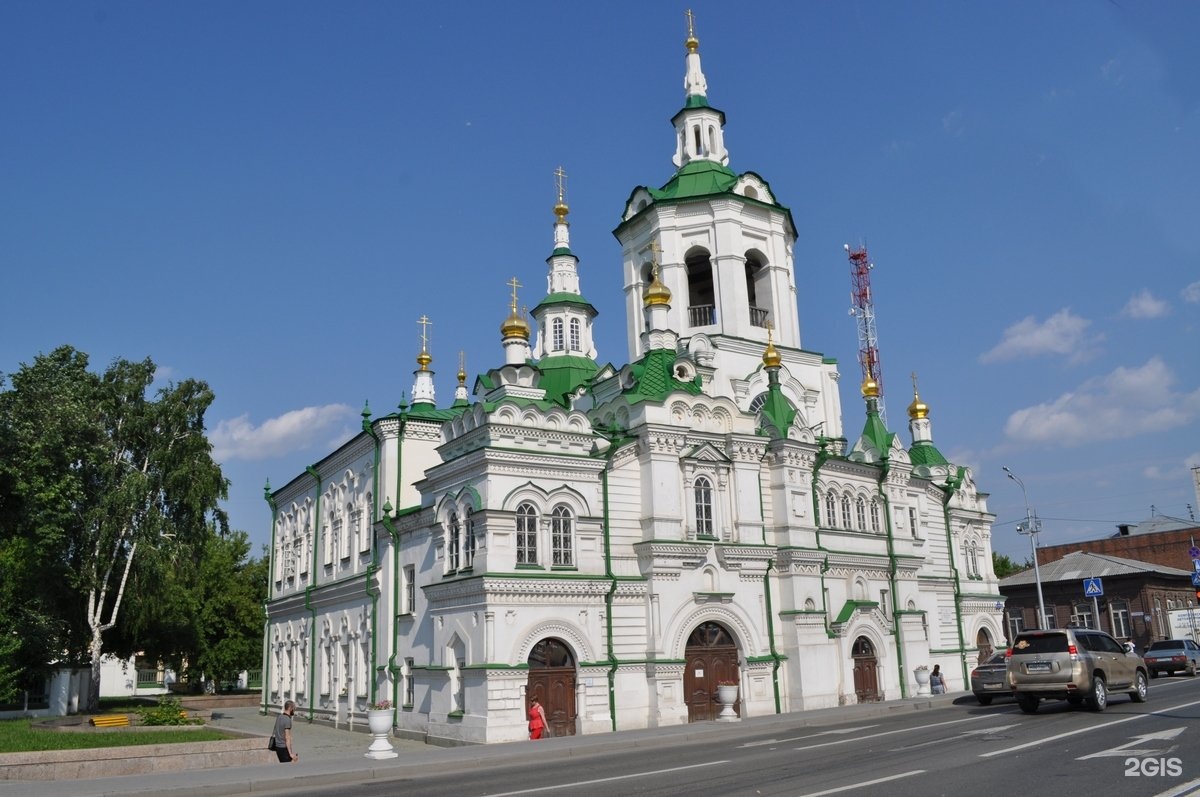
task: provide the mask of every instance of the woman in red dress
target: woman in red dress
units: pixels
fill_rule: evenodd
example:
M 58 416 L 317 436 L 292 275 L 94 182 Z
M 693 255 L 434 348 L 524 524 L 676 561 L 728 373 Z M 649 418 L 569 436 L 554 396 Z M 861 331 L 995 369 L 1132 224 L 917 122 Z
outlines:
M 529 725 L 530 739 L 535 740 L 543 738 L 547 723 L 543 707 L 535 698 L 531 702 L 529 710 Z

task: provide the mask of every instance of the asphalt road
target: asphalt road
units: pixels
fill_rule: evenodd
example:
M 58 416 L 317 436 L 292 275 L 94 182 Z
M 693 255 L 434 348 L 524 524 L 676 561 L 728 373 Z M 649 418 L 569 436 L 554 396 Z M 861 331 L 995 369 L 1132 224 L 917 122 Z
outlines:
M 468 767 L 454 773 L 288 790 L 290 795 L 420 795 L 424 797 L 515 797 L 519 795 L 646 795 L 650 797 L 701 794 L 808 797 L 837 794 L 934 796 L 977 794 L 1051 795 L 1200 795 L 1200 679 L 1178 677 L 1153 680 L 1148 703 L 1134 704 L 1124 695 L 1114 695 L 1107 711 L 1098 714 L 1060 702 L 1044 702 L 1036 715 L 1025 715 L 1007 698 L 984 708 L 967 696 L 946 707 L 816 728 L 777 726 L 764 734 L 693 741 L 592 757 L 545 758 L 533 764 Z

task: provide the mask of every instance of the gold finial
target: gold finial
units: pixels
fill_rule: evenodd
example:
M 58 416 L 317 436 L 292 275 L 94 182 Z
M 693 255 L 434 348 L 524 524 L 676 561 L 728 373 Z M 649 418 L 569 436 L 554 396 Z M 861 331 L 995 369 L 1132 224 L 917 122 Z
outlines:
M 566 217 L 569 211 L 566 201 L 566 173 L 560 165 L 555 171 L 557 194 L 557 202 L 554 208 L 554 212 L 559 223 L 566 223 Z
M 929 411 L 928 405 L 921 401 L 918 394 L 917 377 L 916 373 L 912 371 L 911 375 L 914 397 L 913 402 L 909 405 L 908 410 L 909 417 L 914 420 L 923 419 L 928 417 Z
M 465 351 L 460 350 L 458 377 L 458 381 L 460 385 L 465 385 L 467 375 L 465 369 Z
M 659 269 L 658 256 L 662 250 L 658 243 L 657 239 L 652 239 L 649 246 L 651 253 L 651 282 L 645 290 L 643 300 L 645 306 L 664 305 L 670 305 L 672 295 L 670 291 L 659 279 Z
M 773 344 L 773 323 L 767 320 L 768 344 L 762 358 L 764 366 L 768 368 L 780 368 L 782 359 L 781 356 Z
M 690 54 L 698 51 L 699 42 L 695 35 L 694 28 L 694 17 L 691 9 L 687 9 L 686 15 L 688 26 L 688 36 L 685 42 L 685 46 Z
M 510 315 L 501 326 L 501 330 L 503 338 L 516 337 L 521 337 L 528 340 L 530 333 L 529 325 L 517 311 L 518 300 L 517 289 L 522 286 L 514 276 L 507 284 L 511 287 L 512 291 L 510 310 Z
M 861 391 L 864 398 L 878 398 L 880 394 L 879 386 L 875 379 L 868 375 L 864 380 L 861 387 Z
M 428 344 L 429 338 L 428 327 L 432 325 L 432 321 L 427 316 L 423 314 L 417 323 L 421 325 L 421 351 L 417 357 L 417 361 L 422 370 L 426 370 L 432 359 L 428 351 Z

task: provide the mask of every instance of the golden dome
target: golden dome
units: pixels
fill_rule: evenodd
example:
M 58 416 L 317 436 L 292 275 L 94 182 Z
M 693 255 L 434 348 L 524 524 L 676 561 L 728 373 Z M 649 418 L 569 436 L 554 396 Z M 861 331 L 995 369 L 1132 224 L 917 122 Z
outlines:
M 879 386 L 875 380 L 868 376 L 863 382 L 861 387 L 861 391 L 864 398 L 878 398 L 880 394 Z
M 514 310 L 510 315 L 503 323 L 500 328 L 503 338 L 519 337 L 528 340 L 530 335 L 530 329 L 529 324 Z
M 569 212 L 569 208 L 561 198 L 554 207 L 553 211 L 556 217 L 556 223 L 566 223 L 566 217 Z
M 423 370 L 427 370 L 429 364 L 433 361 L 431 356 L 427 351 L 423 350 L 418 355 L 416 359 L 422 371 Z
M 657 269 L 656 268 L 650 284 L 646 289 L 643 296 L 644 305 L 647 307 L 659 305 L 669 305 L 672 297 L 671 291 L 658 279 Z
M 921 400 L 918 395 L 914 391 L 914 399 L 907 409 L 909 417 L 914 420 L 927 418 L 929 413 L 929 406 Z
M 781 366 L 782 359 L 780 354 L 770 341 L 764 352 L 762 359 L 764 366 L 768 368 L 777 368 Z

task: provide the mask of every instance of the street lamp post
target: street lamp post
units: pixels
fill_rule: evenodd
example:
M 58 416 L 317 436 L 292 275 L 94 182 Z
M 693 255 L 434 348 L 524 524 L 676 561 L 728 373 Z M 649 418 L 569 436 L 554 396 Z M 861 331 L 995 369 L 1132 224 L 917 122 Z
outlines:
M 1027 492 L 1024 483 L 1006 466 L 1001 466 L 1008 477 L 1019 485 L 1022 491 L 1026 512 L 1025 522 L 1017 525 L 1017 533 L 1030 537 L 1038 602 L 1038 618 L 1037 627 L 1043 630 L 1045 626 L 1045 611 L 1037 552 L 1037 536 L 1040 530 L 1040 520 L 1030 508 Z

